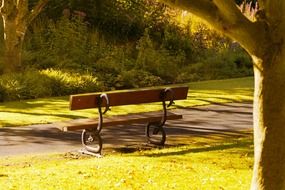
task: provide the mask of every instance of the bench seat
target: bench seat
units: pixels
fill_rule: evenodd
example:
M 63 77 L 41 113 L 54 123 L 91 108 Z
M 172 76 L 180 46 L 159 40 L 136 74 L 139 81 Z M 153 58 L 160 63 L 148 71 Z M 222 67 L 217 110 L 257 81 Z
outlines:
M 104 117 L 103 123 L 104 127 L 116 125 L 133 124 L 145 123 L 150 122 L 157 122 L 161 121 L 162 116 L 161 112 L 154 111 L 156 112 L 150 112 L 133 114 L 123 115 Z M 65 132 L 69 131 L 73 131 L 83 129 L 90 129 L 96 127 L 98 124 L 98 119 L 96 118 L 88 118 L 86 119 L 78 119 L 60 122 L 56 123 L 56 126 L 61 130 Z M 167 120 L 172 120 L 181 119 L 183 115 L 172 113 L 174 112 L 167 112 Z

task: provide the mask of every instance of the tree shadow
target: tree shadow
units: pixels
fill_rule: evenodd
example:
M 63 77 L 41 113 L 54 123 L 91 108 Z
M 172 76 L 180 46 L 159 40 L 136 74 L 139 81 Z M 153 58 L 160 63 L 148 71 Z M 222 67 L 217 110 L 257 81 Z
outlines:
M 77 144 L 80 140 L 80 133 L 76 132 L 74 132 L 64 133 L 55 128 L 49 127 L 46 125 L 48 127 L 42 128 L 44 127 L 24 127 L 18 128 L 14 127 L 8 128 L 0 128 L 0 146 L 19 146 L 27 144 L 44 144 L 58 142 L 64 142 L 65 144 L 69 144 L 73 145 Z
M 252 129 L 252 117 L 249 115 L 236 115 L 240 112 L 233 108 L 229 110 L 222 107 L 220 107 L 221 113 L 206 113 L 207 109 L 193 108 L 189 108 L 176 111 L 178 112 L 182 112 L 185 118 L 180 120 L 167 121 L 167 123 L 165 127 L 168 138 L 173 140 L 174 146 L 183 145 L 184 142 L 179 140 L 175 141 L 176 137 L 185 137 L 191 140 L 191 137 L 203 137 L 209 139 L 214 138 L 217 136 L 227 139 L 232 139 L 251 134 L 250 129 Z M 0 148 L 0 156 L 1 154 L 1 150 L 5 151 L 5 147 L 9 148 L 12 146 L 20 146 L 25 149 L 28 146 L 39 145 L 50 145 L 50 149 L 54 146 L 62 146 L 62 144 L 74 146 L 72 145 L 80 146 L 80 131 L 76 132 L 71 132 L 65 133 L 58 130 L 54 124 L 49 125 L 40 125 L 36 127 L 22 127 L 0 128 Z M 129 146 L 133 144 L 138 145 L 146 142 L 144 130 L 144 125 L 134 124 L 136 125 L 121 125 L 103 128 L 102 133 L 102 137 L 105 143 L 111 147 L 114 147 L 118 145 L 126 145 L 130 148 L 119 149 L 117 150 L 126 153 L 136 150 Z M 225 148 L 226 149 L 232 147 L 228 144 L 224 145 L 219 145 L 194 149 L 183 150 L 180 153 L 174 152 L 170 155 L 181 154 L 185 154 L 192 151 L 193 153 L 201 151 L 212 151 L 212 150 Z M 231 146 L 243 146 L 242 144 L 234 143 Z M 242 119 L 242 122 L 236 122 L 236 117 L 238 120 Z M 198 109 L 197 112 L 192 110 L 194 109 Z M 247 129 L 246 131 L 242 129 Z
M 53 116 L 62 118 L 67 119 L 74 119 L 87 118 L 89 117 L 83 116 L 79 116 L 67 114 L 62 114 L 46 113 L 47 114 L 43 113 L 32 113 L 22 112 L 8 111 L 4 111 L 7 113 L 17 113 L 26 115 L 37 116 Z

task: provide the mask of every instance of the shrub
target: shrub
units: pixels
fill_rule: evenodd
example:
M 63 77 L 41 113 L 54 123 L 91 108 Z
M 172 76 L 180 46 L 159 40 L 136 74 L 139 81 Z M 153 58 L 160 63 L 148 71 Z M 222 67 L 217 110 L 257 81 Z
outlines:
M 92 92 L 101 91 L 103 88 L 101 84 L 97 81 L 97 78 L 89 74 L 82 74 L 74 72 L 73 73 L 69 72 L 64 72 L 59 70 L 47 69 L 49 70 L 44 70 L 39 72 L 44 76 L 49 79 L 49 86 L 52 90 L 52 95 L 54 96 L 58 96 L 67 95 L 75 93 Z
M 183 68 L 177 77 L 176 76 L 175 82 L 178 83 L 182 83 L 195 81 L 199 81 L 204 79 L 204 67 L 203 63 L 199 62 L 197 63 L 188 65 L 188 66 L 183 67 Z
M 208 57 L 208 58 L 203 61 L 204 65 L 204 73 L 205 79 L 220 79 L 237 77 L 248 76 L 252 74 L 252 66 L 250 57 L 244 52 L 240 51 L 236 52 L 227 50 L 220 53 L 217 53 L 213 56 Z
M 117 77 L 117 81 L 116 86 L 118 88 L 135 88 L 144 87 L 155 86 L 163 84 L 163 82 L 160 77 L 152 75 L 152 74 L 145 71 L 133 69 L 134 70 L 124 71 Z
M 181 27 L 169 24 L 165 29 L 164 32 L 164 37 L 161 45 L 163 49 L 167 49 L 175 55 L 178 53 L 185 52 L 185 54 L 189 59 L 193 58 L 191 56 L 194 52 L 193 53 L 193 48 L 192 36 L 188 34 L 184 31 L 182 31 Z
M 43 18 L 39 19 L 30 27 L 30 31 L 27 35 L 27 40 L 25 44 L 25 49 L 23 57 L 24 64 L 28 67 L 32 66 L 38 69 L 56 68 L 59 69 L 70 69 L 80 71 L 85 71 L 91 68 L 96 61 L 110 52 L 103 39 L 100 38 L 98 32 L 95 30 L 89 30 L 83 19 L 75 16 L 70 19 L 63 17 L 55 22 Z
M 69 95 L 75 93 L 102 91 L 103 87 L 97 80 L 94 76 L 87 74 L 81 74 L 77 73 L 65 72 L 57 70 L 53 70 L 44 70 L 40 71 L 34 70 L 28 70 L 22 73 L 14 74 L 5 74 L 0 77 L 0 101 L 6 101 L 28 99 L 38 98 L 43 97 L 58 96 Z
M 144 70 L 152 74 L 153 75 L 160 77 L 164 82 L 165 83 L 171 83 L 175 81 L 175 79 L 179 72 L 179 68 L 184 64 L 185 60 L 185 53 L 182 51 L 177 53 L 173 55 L 169 50 L 164 49 L 160 49 L 156 50 L 154 47 L 153 43 L 148 34 L 148 32 L 146 29 L 144 36 L 139 40 L 138 45 L 138 54 L 136 62 L 136 68 Z
M 7 74 L 2 76 L 0 81 L 1 85 L 5 90 L 5 95 L 4 99 L 7 100 L 13 100 L 28 99 L 42 97 L 51 95 L 51 89 L 49 89 L 47 85 L 49 84 L 48 79 L 44 78 L 36 71 L 35 71 L 30 70 L 25 72 L 17 74 Z
M 0 102 L 3 102 L 6 96 L 6 90 L 4 86 L 2 86 L 1 82 L 0 84 Z

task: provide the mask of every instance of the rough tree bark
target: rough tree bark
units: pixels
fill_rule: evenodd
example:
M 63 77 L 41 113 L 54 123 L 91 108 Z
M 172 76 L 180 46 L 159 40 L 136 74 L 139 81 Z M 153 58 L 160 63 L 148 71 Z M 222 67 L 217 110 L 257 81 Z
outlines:
M 205 20 L 216 29 L 240 43 L 242 47 L 246 49 L 253 59 L 255 79 L 254 108 L 254 166 L 251 190 L 285 190 L 285 47 L 284 43 L 285 33 L 285 0 L 259 0 L 259 11 L 255 14 L 256 21 L 250 21 L 242 14 L 234 2 L 234 0 L 161 0 L 165 3 L 175 7 L 189 11 Z
M 29 10 L 28 5 L 28 0 L 0 0 L 1 6 L 0 13 L 2 17 L 3 21 L 4 35 L 4 45 L 5 49 L 4 56 L 4 63 L 3 67 L 5 72 L 13 72 L 17 71 L 21 69 L 21 58 L 22 46 L 25 35 L 27 28 L 31 22 L 41 11 L 46 4 L 47 4 L 48 0 L 39 0 L 35 7 L 31 10 Z

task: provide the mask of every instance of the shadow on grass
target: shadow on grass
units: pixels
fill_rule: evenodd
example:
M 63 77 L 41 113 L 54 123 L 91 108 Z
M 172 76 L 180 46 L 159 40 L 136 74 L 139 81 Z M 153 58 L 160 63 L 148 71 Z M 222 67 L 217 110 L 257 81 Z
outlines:
M 243 105 L 245 106 L 238 105 L 240 106 L 235 106 L 225 103 L 216 103 L 211 101 L 207 101 L 203 100 L 203 101 L 208 103 L 212 105 L 209 106 L 209 105 L 200 106 L 190 107 L 186 107 L 178 105 L 174 105 L 171 107 L 175 107 L 175 109 L 195 110 L 198 111 L 205 111 L 203 112 L 211 111 L 219 113 L 228 113 L 241 114 L 252 115 L 252 107 L 251 103 L 253 102 L 248 102 L 247 101 L 248 105 L 245 105 L 243 101 Z M 227 109 L 221 109 L 211 108 L 211 106 L 216 106 L 214 105 L 222 106 L 226 106 L 227 108 L 231 107 L 232 108 L 241 108 L 238 110 L 242 110 L 242 111 L 231 110 Z M 244 108 L 246 110 L 243 110 Z
M 239 148 L 248 149 L 247 152 L 251 154 L 253 154 L 253 150 L 249 147 L 253 145 L 253 143 L 251 140 L 247 140 L 245 141 L 240 141 L 234 142 L 227 144 L 218 144 L 211 145 L 211 143 L 205 147 L 193 148 L 188 148 L 184 150 L 179 151 L 167 152 L 153 153 L 147 154 L 149 153 L 144 154 L 144 156 L 151 157 L 159 157 L 172 156 L 176 156 L 194 153 L 200 153 L 214 151 L 218 151 L 230 149 Z
M 232 139 L 236 139 L 243 138 L 251 133 L 252 127 L 252 115 L 237 115 L 235 112 L 239 113 L 238 105 L 236 108 L 230 108 L 230 112 L 227 112 L 227 106 L 221 106 L 218 110 L 222 110 L 222 113 L 215 114 L 205 112 L 208 108 L 202 108 L 197 111 L 191 110 L 193 108 L 178 110 L 185 116 L 184 119 L 178 120 L 168 121 L 165 128 L 167 135 L 168 135 L 167 140 L 171 146 L 167 146 L 165 147 L 186 146 L 186 149 L 174 150 L 172 152 L 156 154 L 150 154 L 146 156 L 163 156 L 178 155 L 190 153 L 196 153 L 204 151 L 210 151 L 228 149 L 235 147 L 245 147 L 250 145 L 247 143 L 238 143 Z M 0 156 L 2 151 L 5 152 L 5 148 L 9 149 L 14 148 L 15 150 L 18 148 L 24 149 L 38 144 L 51 145 L 48 147 L 52 150 L 54 146 L 61 146 L 63 141 L 65 145 L 80 145 L 80 131 L 76 133 L 62 133 L 52 125 L 35 127 L 0 128 Z M 134 125 L 130 126 L 126 125 L 118 125 L 120 126 L 104 127 L 102 131 L 102 137 L 105 143 L 111 147 L 114 147 L 120 145 L 129 145 L 131 144 L 140 145 L 145 142 L 144 125 Z M 209 140 L 204 144 L 196 144 L 199 148 L 189 146 L 196 137 Z M 117 152 L 128 153 L 136 151 L 141 149 L 128 146 L 127 148 L 118 149 Z M 220 141 L 219 143 L 207 143 L 208 142 L 214 140 L 216 136 L 223 139 L 230 143 L 224 144 Z M 158 148 L 156 147 L 142 146 L 142 148 Z M 249 105 L 247 111 L 251 110 L 251 105 Z M 181 140 L 183 137 L 187 141 Z
M 45 127 L 47 128 L 39 127 L 22 127 L 20 128 L 0 128 L 0 147 L 21 146 L 26 147 L 24 146 L 29 146 L 32 144 L 44 144 L 48 143 L 52 144 L 56 142 L 63 142 L 66 144 L 74 145 L 75 144 L 79 144 L 80 140 L 80 133 L 78 132 L 72 132 L 66 133 L 62 132 L 55 128 Z M 1 148 L 0 150 L 0 156 L 1 154 Z
M 36 108 L 41 108 L 45 106 L 68 106 L 68 97 L 66 96 L 62 97 L 48 98 L 32 99 L 19 101 L 14 101 L 2 103 L 0 103 L 0 109 L 1 107 L 5 108 L 10 109 L 29 108 L 27 109 Z
M 88 118 L 88 117 L 83 116 L 79 115 L 81 116 L 66 114 L 56 114 L 51 112 L 47 113 L 33 113 L 23 112 L 19 111 L 21 112 L 11 111 L 4 111 L 7 113 L 14 113 L 26 115 L 37 116 L 51 116 L 58 117 L 66 119 L 73 119 Z

